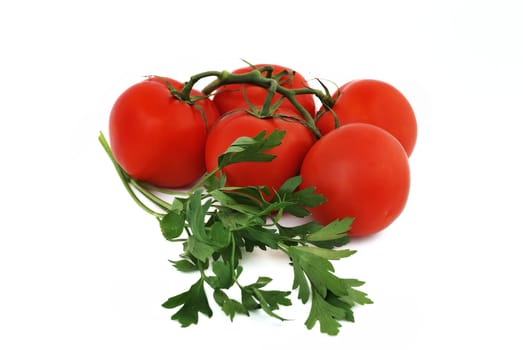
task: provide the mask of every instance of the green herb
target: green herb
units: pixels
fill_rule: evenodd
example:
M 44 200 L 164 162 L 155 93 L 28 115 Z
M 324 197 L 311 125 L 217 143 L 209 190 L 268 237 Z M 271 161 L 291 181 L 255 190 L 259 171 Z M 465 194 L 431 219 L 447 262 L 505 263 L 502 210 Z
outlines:
M 267 135 L 263 132 L 252 138 L 244 137 L 238 139 L 219 158 L 218 168 L 204 176 L 192 189 L 172 197 L 170 202 L 159 198 L 154 191 L 134 180 L 118 165 L 104 136 L 100 134 L 99 140 L 112 160 L 115 167 L 128 192 L 139 206 L 158 219 L 161 232 L 166 240 L 183 244 L 183 253 L 175 260 L 169 260 L 175 269 L 184 273 L 195 273 L 197 281 L 185 291 L 170 298 L 163 303 L 163 307 L 176 310 L 172 316 L 183 328 L 198 323 L 199 315 L 212 316 L 213 312 L 209 305 L 210 296 L 231 321 L 238 315 L 248 315 L 256 311 L 264 312 L 269 316 L 285 321 L 280 307 L 291 305 L 291 291 L 297 289 L 297 297 L 303 304 L 310 303 L 310 313 L 304 324 L 311 330 L 318 321 L 321 332 L 331 335 L 338 334 L 342 321 L 354 321 L 353 306 L 372 303 L 366 294 L 356 289 L 364 283 L 357 280 L 337 277 L 331 262 L 351 256 L 356 251 L 348 249 L 335 249 L 348 243 L 351 219 L 338 220 L 324 226 L 312 221 L 292 227 L 284 226 L 280 221 L 286 214 L 302 218 L 310 215 L 308 209 L 326 201 L 311 188 L 299 189 L 301 178 L 297 176 L 289 179 L 271 196 L 268 187 L 227 187 L 225 176 L 221 172 L 226 165 L 246 161 L 270 161 L 275 157 L 265 152 L 280 144 L 285 132 L 275 131 Z M 267 288 L 272 280 L 269 276 L 261 276 L 245 285 L 241 276 L 243 269 L 241 262 L 242 257 L 256 249 L 264 250 L 271 249 L 283 251 L 289 258 L 294 274 L 291 290 L 280 291 Z M 240 300 L 230 297 L 232 288 L 238 288 Z M 160 207 L 161 212 L 151 209 L 152 205 Z M 142 197 L 146 198 L 150 203 L 143 202 Z

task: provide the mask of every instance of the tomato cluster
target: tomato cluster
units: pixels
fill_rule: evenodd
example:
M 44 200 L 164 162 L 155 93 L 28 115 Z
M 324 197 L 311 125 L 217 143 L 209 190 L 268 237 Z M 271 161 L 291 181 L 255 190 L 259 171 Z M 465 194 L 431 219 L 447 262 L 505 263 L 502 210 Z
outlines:
M 274 192 L 289 178 L 298 175 L 302 177 L 301 188 L 312 187 L 327 200 L 324 204 L 310 209 L 313 219 L 324 225 L 338 218 L 353 217 L 354 221 L 349 234 L 354 237 L 374 234 L 389 226 L 401 213 L 407 201 L 410 185 L 409 157 L 415 146 L 417 134 L 416 118 L 412 108 L 405 96 L 390 84 L 372 79 L 355 80 L 344 84 L 332 95 L 310 88 L 304 76 L 284 66 L 259 64 L 241 68 L 220 76 L 212 72 L 219 79 L 200 92 L 188 83 L 183 84 L 170 78 L 150 77 L 130 87 L 119 96 L 111 112 L 109 128 L 111 147 L 118 163 L 133 178 L 160 187 L 177 188 L 190 185 L 204 174 L 216 168 L 219 156 L 239 137 L 257 135 L 262 131 L 285 130 L 285 135 L 280 145 L 270 150 L 276 156 L 271 162 L 246 162 L 229 165 L 222 170 L 230 186 L 265 186 Z M 316 106 L 318 98 L 322 104 Z

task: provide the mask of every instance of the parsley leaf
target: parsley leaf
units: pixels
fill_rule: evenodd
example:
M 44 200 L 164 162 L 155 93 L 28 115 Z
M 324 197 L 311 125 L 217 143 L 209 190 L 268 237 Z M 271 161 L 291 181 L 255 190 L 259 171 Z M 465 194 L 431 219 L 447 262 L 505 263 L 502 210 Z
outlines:
M 285 131 L 286 130 L 274 130 L 266 137 L 266 131 L 262 131 L 253 138 L 247 137 L 241 137 L 231 144 L 227 150 L 218 157 L 218 167 L 222 168 L 228 165 L 241 162 L 268 162 L 275 158 L 275 155 L 266 153 L 265 152 L 281 144 Z
M 229 298 L 226 293 L 219 289 L 215 289 L 213 295 L 216 302 L 221 308 L 224 313 L 229 317 L 232 322 L 236 314 L 241 314 L 249 316 L 249 312 L 247 307 L 242 303 L 236 300 Z
M 283 321 L 287 319 L 285 319 L 274 312 L 274 310 L 278 310 L 280 305 L 284 306 L 288 306 L 292 304 L 288 296 L 290 293 L 289 291 L 267 290 L 261 289 L 273 280 L 268 277 L 259 277 L 256 282 L 242 288 L 242 299 L 245 304 L 252 309 L 260 308 L 270 316 Z
M 170 211 L 160 219 L 160 223 L 161 231 L 164 236 L 168 240 L 172 240 L 180 236 L 185 226 L 185 217 L 176 211 Z
M 300 185 L 302 180 L 300 176 L 294 176 L 296 177 L 289 178 L 280 188 L 275 195 L 276 200 L 289 203 L 284 209 L 285 212 L 297 217 L 305 217 L 310 215 L 308 208 L 317 206 L 325 202 L 325 198 L 321 195 L 314 192 L 314 187 L 309 187 L 301 190 L 297 190 L 298 186 Z
M 171 319 L 176 320 L 180 323 L 182 327 L 186 327 L 192 324 L 197 324 L 198 320 L 198 313 L 201 313 L 211 317 L 213 313 L 209 306 L 207 297 L 204 288 L 204 279 L 199 279 L 196 283 L 191 286 L 189 290 L 170 298 L 161 305 L 164 307 L 170 309 L 175 308 L 181 305 L 182 306 L 176 313 L 172 315 Z
M 219 159 L 219 166 L 201 178 L 191 190 L 174 193 L 171 202 L 166 201 L 133 180 L 115 161 L 107 142 L 103 138 L 99 139 L 115 165 L 117 172 L 131 196 L 144 210 L 158 219 L 162 235 L 172 243 L 183 242 L 183 252 L 178 260 L 168 260 L 178 272 L 199 274 L 199 278 L 189 289 L 170 298 L 161 305 L 166 308 L 178 310 L 170 317 L 184 327 L 198 323 L 199 313 L 212 318 L 213 313 L 209 305 L 205 288 L 213 289 L 213 300 L 232 321 L 239 314 L 249 316 L 251 312 L 260 311 L 282 321 L 287 320 L 279 315 L 280 308 L 291 305 L 290 291 L 266 289 L 272 278 L 264 276 L 260 277 L 253 283 L 244 286 L 241 279 L 243 268 L 240 260 L 247 254 L 259 250 L 280 250 L 288 255 L 294 274 L 291 290 L 297 290 L 299 299 L 304 304 L 310 301 L 310 311 L 304 325 L 311 330 L 319 322 L 321 332 L 332 335 L 338 334 L 342 321 L 354 322 L 353 306 L 372 303 L 365 293 L 357 289 L 364 283 L 358 280 L 338 277 L 331 262 L 351 256 L 356 251 L 349 249 L 333 249 L 349 242 L 348 231 L 353 220 L 349 218 L 334 221 L 324 226 L 312 221 L 293 226 L 285 226 L 280 221 L 285 214 L 302 218 L 310 216 L 309 208 L 325 203 L 324 197 L 316 193 L 312 187 L 300 189 L 301 180 L 300 176 L 290 177 L 268 201 L 269 189 L 263 186 L 234 187 L 226 186 L 226 176 L 219 171 L 228 165 L 245 161 L 271 161 L 275 156 L 266 152 L 280 144 L 285 132 L 277 130 L 269 134 L 262 132 L 252 138 L 242 137 L 235 141 Z M 140 192 L 155 208 L 160 207 L 161 213 L 149 208 L 133 190 Z M 234 287 L 238 287 L 241 296 L 239 300 L 229 297 L 229 291 Z
M 216 288 L 214 289 L 224 288 L 228 289 L 232 286 L 234 282 L 234 278 L 233 271 L 229 262 L 215 261 L 212 265 L 212 269 L 215 274 L 215 276 L 208 277 L 207 281 L 211 287 Z
M 259 226 L 255 226 L 253 227 L 247 227 L 243 229 L 238 231 L 238 233 L 243 239 L 245 247 L 248 252 L 252 252 L 255 246 L 265 250 L 267 246 L 273 249 L 278 249 L 278 235 L 276 234 L 276 230 Z
M 170 260 L 170 261 L 174 267 L 178 270 L 182 272 L 189 272 L 198 271 L 198 267 L 192 262 L 188 260 L 184 259 L 175 261 Z
M 207 200 L 203 205 L 202 202 L 202 189 L 198 189 L 190 198 L 187 204 L 187 208 L 186 210 L 188 223 L 191 230 L 193 234 L 202 237 L 205 233 L 205 217 L 211 205 L 211 200 Z
M 339 333 L 339 329 L 341 325 L 338 320 L 347 320 L 347 309 L 334 304 L 330 302 L 318 292 L 314 290 L 312 296 L 312 304 L 310 312 L 305 324 L 308 329 L 310 329 L 314 326 L 316 322 L 320 322 L 320 332 L 331 335 L 335 335 Z
M 320 294 L 315 291 L 313 293 L 311 310 L 305 324 L 308 329 L 313 328 L 317 321 L 319 323 L 321 332 L 331 335 L 335 335 L 339 333 L 339 329 L 342 325 L 337 321 L 343 321 L 354 322 L 353 307 L 357 304 L 363 305 L 374 303 L 367 297 L 366 293 L 360 291 L 353 288 L 355 286 L 361 286 L 363 283 L 359 281 L 350 279 L 344 279 L 347 289 L 347 295 L 342 296 L 338 296 L 330 292 L 323 298 Z
M 312 293 L 311 310 L 305 324 L 310 330 L 316 322 L 320 322 L 320 331 L 332 335 L 338 334 L 341 325 L 337 320 L 353 321 L 352 311 L 353 305 L 373 303 L 363 292 L 359 291 L 354 288 L 361 285 L 361 281 L 340 278 L 334 275 L 334 269 L 329 260 L 337 260 L 355 254 L 354 250 L 333 250 L 317 247 L 308 247 L 304 246 L 296 247 L 292 246 L 287 249 L 293 263 L 294 275 L 293 289 L 298 288 L 298 297 L 303 303 L 307 302 Z
M 345 218 L 342 220 L 337 220 L 333 221 L 327 225 L 316 231 L 307 235 L 305 239 L 309 242 L 315 243 L 316 242 L 336 240 L 340 238 L 348 237 L 347 233 L 350 229 L 350 225 L 352 224 L 353 220 L 352 218 Z

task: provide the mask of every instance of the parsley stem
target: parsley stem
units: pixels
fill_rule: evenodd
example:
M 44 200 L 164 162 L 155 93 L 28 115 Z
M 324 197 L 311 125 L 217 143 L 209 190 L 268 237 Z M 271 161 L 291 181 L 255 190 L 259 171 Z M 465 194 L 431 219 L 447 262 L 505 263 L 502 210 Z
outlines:
M 205 268 L 200 260 L 196 259 L 196 264 L 199 270 L 200 274 L 200 280 L 204 280 L 207 284 L 208 282 L 208 278 L 205 273 Z
M 136 188 L 138 192 L 139 192 L 152 202 L 162 209 L 166 211 L 170 210 L 170 204 L 160 198 L 149 191 L 145 188 L 138 182 L 134 179 L 130 178 L 129 182 Z
M 221 168 L 219 167 L 215 168 L 215 169 L 208 173 L 205 173 L 191 188 L 187 193 L 189 196 L 191 195 L 204 184 L 213 176 L 215 176 L 217 172 L 221 170 Z
M 236 269 L 238 265 L 237 263 L 236 265 L 236 238 L 234 234 L 232 234 L 231 237 L 231 274 L 234 282 L 237 283 L 238 275 Z
M 289 254 L 289 246 L 283 243 L 279 242 L 277 243 L 279 248 L 279 249 L 286 253 L 288 256 Z
M 141 201 L 133 190 L 129 183 L 130 179 L 129 175 L 123 170 L 117 162 L 115 158 L 105 137 L 102 132 L 100 132 L 99 141 L 109 157 L 113 164 L 125 188 L 134 201 L 145 211 L 150 214 L 158 218 L 160 218 L 164 215 L 151 209 Z
M 167 188 L 158 187 L 148 183 L 137 180 L 134 181 L 141 186 L 149 191 L 152 191 L 165 194 L 167 195 L 180 196 L 186 196 L 188 195 L 187 191 L 182 190 L 178 190 Z

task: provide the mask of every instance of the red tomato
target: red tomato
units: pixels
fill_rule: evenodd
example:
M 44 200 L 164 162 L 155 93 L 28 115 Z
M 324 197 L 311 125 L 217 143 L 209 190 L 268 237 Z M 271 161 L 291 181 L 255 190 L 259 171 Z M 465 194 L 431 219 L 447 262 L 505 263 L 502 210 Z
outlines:
M 230 84 L 219 87 L 216 91 L 216 94 L 213 99 L 219 111 L 222 115 L 228 112 L 238 109 L 249 109 L 249 104 L 246 99 L 254 106 L 259 107 L 263 105 L 267 95 L 267 89 L 255 85 L 245 84 Z M 293 73 L 292 75 L 286 74 L 280 78 L 280 85 L 286 88 L 295 88 L 293 89 L 308 87 L 308 84 L 303 76 L 289 68 L 277 65 L 269 65 L 274 68 L 272 76 L 285 71 Z M 313 118 L 316 111 L 313 95 L 309 94 L 296 95 L 297 101 L 305 108 Z M 249 66 L 243 68 L 237 69 L 232 72 L 234 74 L 242 74 L 250 72 L 254 69 Z M 290 101 L 286 99 L 281 104 L 281 108 L 289 108 L 294 111 L 297 111 Z M 276 93 L 272 99 L 273 104 L 283 96 Z M 254 66 L 258 68 L 268 65 L 266 64 L 258 64 Z M 267 72 L 262 74 L 266 76 Z
M 245 162 L 228 165 L 223 169 L 229 186 L 266 186 L 271 190 L 277 189 L 289 178 L 298 174 L 303 158 L 316 139 L 307 127 L 295 121 L 288 121 L 277 118 L 261 118 L 253 116 L 243 111 L 237 111 L 221 118 L 213 127 L 208 136 L 205 155 L 207 171 L 213 171 L 217 166 L 217 158 L 238 138 L 242 136 L 254 137 L 265 129 L 268 134 L 274 130 L 285 130 L 286 132 L 280 145 L 268 151 L 267 153 L 276 154 L 276 158 L 269 162 Z
M 355 220 L 349 233 L 353 237 L 370 235 L 379 232 L 388 226 L 398 217 L 405 207 L 410 187 L 410 173 L 407 155 L 400 143 L 391 134 L 380 128 L 370 124 L 360 123 L 353 123 L 334 130 L 317 141 L 305 157 L 301 168 L 302 188 L 314 186 L 316 191 L 324 196 L 327 201 L 319 206 L 310 209 L 313 218 L 321 224 L 325 225 L 334 220 L 351 217 Z
M 198 179 L 205 171 L 204 150 L 207 131 L 219 115 L 213 103 L 208 99 L 202 99 L 192 105 L 174 98 L 169 89 L 167 82 L 176 90 L 180 90 L 184 84 L 168 78 L 151 77 L 130 87 L 119 96 L 111 111 L 109 128 L 111 148 L 118 163 L 133 178 L 161 187 L 179 187 L 187 185 Z M 201 95 L 199 91 L 193 90 L 191 95 Z
M 344 84 L 334 95 L 337 99 L 334 105 L 333 109 L 337 116 L 340 125 L 357 122 L 369 123 L 380 127 L 386 130 L 399 140 L 410 157 L 416 143 L 417 133 L 417 124 L 414 112 L 409 102 L 403 94 L 390 84 L 382 81 L 367 79 L 362 80 L 357 80 Z M 331 112 L 327 111 L 317 122 L 317 126 L 321 133 L 324 135 L 334 129 L 334 118 Z

